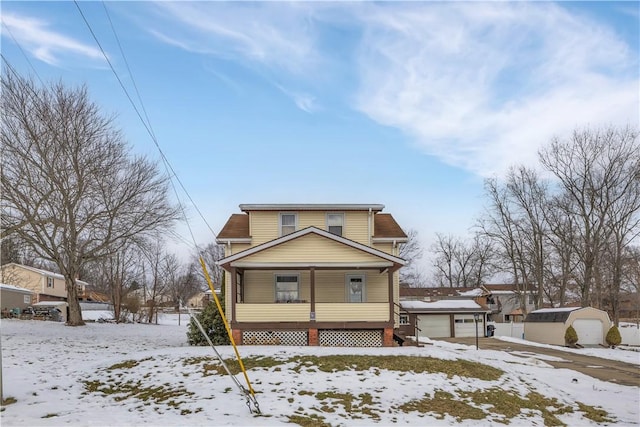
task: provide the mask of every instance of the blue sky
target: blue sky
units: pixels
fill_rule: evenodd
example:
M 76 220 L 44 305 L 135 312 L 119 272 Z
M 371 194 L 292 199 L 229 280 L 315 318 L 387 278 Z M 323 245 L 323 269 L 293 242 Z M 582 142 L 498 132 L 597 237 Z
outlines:
M 553 136 L 566 137 L 575 127 L 613 125 L 640 126 L 639 2 L 178 2 L 78 2 L 80 8 L 134 101 L 141 110 L 133 83 L 137 86 L 157 141 L 200 210 L 216 233 L 241 203 L 383 203 L 404 229 L 416 229 L 426 250 L 437 232 L 464 235 L 483 208 L 483 179 L 502 175 L 511 164 L 536 165 L 536 150 Z M 18 71 L 46 81 L 61 80 L 71 85 L 87 84 L 91 98 L 109 114 L 117 114 L 116 122 L 137 152 L 158 158 L 156 147 L 108 65 L 74 2 L 2 2 L 2 54 Z M 192 226 L 199 244 L 214 239 L 191 207 Z

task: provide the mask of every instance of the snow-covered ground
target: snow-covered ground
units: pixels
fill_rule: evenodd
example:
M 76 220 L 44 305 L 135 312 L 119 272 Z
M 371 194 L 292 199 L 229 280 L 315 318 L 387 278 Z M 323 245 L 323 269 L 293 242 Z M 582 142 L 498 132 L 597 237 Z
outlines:
M 214 353 L 210 347 L 191 347 L 186 344 L 187 316 L 182 315 L 178 326 L 177 315 L 160 316 L 158 325 L 89 323 L 84 327 L 69 327 L 57 322 L 2 320 L 1 329 L 3 398 L 14 398 L 16 402 L 5 406 L 0 418 L 2 426 L 79 426 L 290 425 L 290 416 L 321 417 L 330 425 L 504 425 L 499 416 L 477 420 L 399 409 L 406 402 L 434 395 L 436 391 L 458 394 L 478 390 L 498 389 L 520 393 L 523 397 L 532 391 L 575 409 L 555 416 L 567 425 L 598 425 L 579 410 L 577 402 L 605 410 L 617 425 L 640 425 L 640 394 L 638 388 L 604 382 L 567 369 L 555 369 L 545 362 L 546 356 L 520 355 L 437 341 L 428 342 L 424 347 L 356 348 L 239 346 L 242 357 L 265 356 L 283 360 L 282 364 L 249 370 L 248 375 L 255 390 L 263 416 L 252 415 L 230 377 L 206 371 L 207 366 L 215 363 Z M 438 373 L 385 370 L 373 366 L 368 370 L 348 369 L 324 372 L 311 366 L 300 367 L 292 358 L 325 355 L 405 355 L 453 360 L 468 360 L 500 368 L 505 372 L 499 379 L 490 381 Z M 581 349 L 582 353 L 640 364 L 640 353 L 621 350 Z M 545 421 L 537 411 L 523 410 L 521 415 L 509 419 L 511 425 L 544 425 Z M 340 393 L 356 396 L 357 411 L 340 401 Z M 84 312 L 85 319 L 107 317 L 101 312 Z M 233 348 L 217 347 L 223 356 L 233 358 Z M 156 395 L 135 394 L 133 389 L 150 391 L 156 387 Z M 117 388 L 121 394 L 107 394 L 109 386 Z M 237 379 L 244 384 L 244 375 L 238 374 Z M 128 397 L 123 396 L 128 386 L 131 391 Z M 90 392 L 91 384 L 101 390 Z M 370 394 L 370 401 L 363 398 L 363 393 Z

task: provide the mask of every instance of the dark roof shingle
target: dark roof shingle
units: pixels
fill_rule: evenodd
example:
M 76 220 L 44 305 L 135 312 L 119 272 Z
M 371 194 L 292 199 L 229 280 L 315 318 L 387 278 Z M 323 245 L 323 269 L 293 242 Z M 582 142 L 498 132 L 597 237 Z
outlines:
M 374 238 L 407 238 L 407 236 L 402 229 L 397 223 L 391 214 L 378 213 L 374 215 Z
M 220 239 L 246 238 L 250 238 L 249 231 L 249 214 L 232 214 L 231 216 L 218 234 L 217 238 Z

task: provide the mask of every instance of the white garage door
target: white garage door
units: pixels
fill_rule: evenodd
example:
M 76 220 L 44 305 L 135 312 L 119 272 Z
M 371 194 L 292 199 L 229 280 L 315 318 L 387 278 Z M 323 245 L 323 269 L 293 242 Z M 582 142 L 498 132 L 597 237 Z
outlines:
M 602 321 L 598 319 L 577 319 L 573 322 L 573 326 L 577 333 L 578 337 L 578 343 L 581 345 L 596 345 L 603 344 L 603 328 Z
M 419 336 L 431 338 L 451 337 L 450 319 L 450 315 L 418 315 L 417 317 L 418 329 L 420 327 Z
M 454 317 L 454 327 L 455 337 L 475 337 L 476 333 L 475 322 L 473 314 L 455 314 Z M 479 337 L 483 337 L 485 334 L 484 324 L 483 320 L 482 315 L 478 321 L 478 328 L 477 332 Z

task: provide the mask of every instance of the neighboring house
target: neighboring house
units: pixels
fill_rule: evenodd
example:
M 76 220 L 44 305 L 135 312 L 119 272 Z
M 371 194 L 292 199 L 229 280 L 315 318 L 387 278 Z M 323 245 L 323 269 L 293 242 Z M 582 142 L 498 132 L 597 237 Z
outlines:
M 564 337 L 567 327 L 572 326 L 577 331 L 579 345 L 603 345 L 608 331 L 611 326 L 611 321 L 606 311 L 590 307 L 564 307 L 562 308 L 545 308 L 533 311 L 527 315 L 524 324 L 524 338 L 529 341 L 547 344 L 560 345 L 565 345 Z
M 1 266 L 0 271 L 1 273 L 0 282 L 17 286 L 27 289 L 34 293 L 32 303 L 47 301 L 67 301 L 67 294 L 65 280 L 61 274 L 15 263 L 10 263 Z M 83 299 L 87 293 L 87 283 L 78 279 L 76 283 L 79 298 Z
M 399 257 L 399 244 L 407 242 L 407 236 L 390 214 L 382 213 L 384 206 L 377 204 L 240 204 L 241 214 L 232 214 L 217 237 L 217 243 L 225 245 L 225 257 L 218 263 L 225 271 L 225 306 L 235 343 L 241 344 L 317 345 L 338 346 L 393 346 L 393 329 L 399 325 L 395 307 L 399 300 L 399 269 L 407 263 Z
M 202 309 L 211 302 L 214 302 L 214 298 L 210 289 L 205 291 L 199 292 L 187 301 L 188 308 L 198 309 Z M 216 295 L 220 298 L 221 293 L 216 287 Z
M 31 290 L 16 286 L 0 283 L 0 301 L 2 305 L 2 309 L 3 315 L 5 315 L 12 310 L 19 309 L 20 311 L 31 305 L 33 292 Z
M 527 314 L 536 309 L 535 304 L 535 299 L 536 289 L 532 289 L 525 291 L 519 291 L 515 285 L 511 284 L 487 284 L 482 287 L 489 292 L 488 299 L 493 302 L 488 306 L 493 310 L 490 319 L 498 323 L 507 322 L 522 322 Z M 522 292 L 524 292 L 526 313 L 523 313 L 520 303 L 520 299 Z

